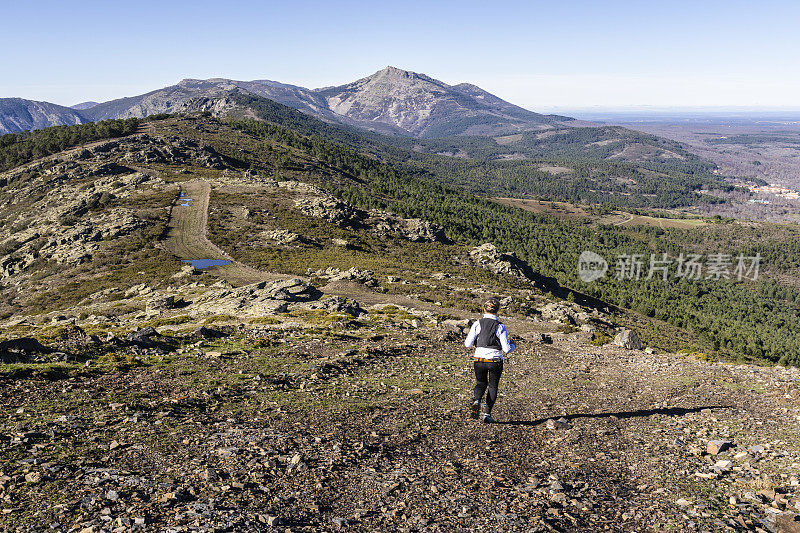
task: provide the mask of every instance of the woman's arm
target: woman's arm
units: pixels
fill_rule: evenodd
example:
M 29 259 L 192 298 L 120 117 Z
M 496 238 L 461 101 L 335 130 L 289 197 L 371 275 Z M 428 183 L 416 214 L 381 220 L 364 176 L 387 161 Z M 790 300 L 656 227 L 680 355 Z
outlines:
M 497 330 L 496 335 L 501 345 L 502 349 L 505 353 L 509 353 L 515 350 L 516 347 L 515 344 L 511 343 L 509 339 L 507 329 L 503 324 L 499 324 Z
M 464 343 L 465 347 L 469 348 L 473 346 L 475 342 L 480 331 L 480 324 L 477 320 L 476 322 L 474 322 Z

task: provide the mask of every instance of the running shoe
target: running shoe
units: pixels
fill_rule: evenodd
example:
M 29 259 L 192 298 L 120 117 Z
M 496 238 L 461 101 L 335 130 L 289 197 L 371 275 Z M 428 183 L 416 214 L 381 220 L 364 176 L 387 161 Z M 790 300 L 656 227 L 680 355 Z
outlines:
M 480 410 L 480 401 L 474 401 L 471 405 L 471 418 L 476 420 L 479 418 Z

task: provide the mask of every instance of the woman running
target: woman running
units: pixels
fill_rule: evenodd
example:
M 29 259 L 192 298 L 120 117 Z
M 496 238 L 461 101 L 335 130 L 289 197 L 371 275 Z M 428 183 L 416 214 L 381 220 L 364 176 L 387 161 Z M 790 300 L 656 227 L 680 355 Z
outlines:
M 491 414 L 492 410 L 497 398 L 498 387 L 503 368 L 503 354 L 512 352 L 516 346 L 510 342 L 507 329 L 499 320 L 497 314 L 500 308 L 500 303 L 497 298 L 491 297 L 484 304 L 484 316 L 473 324 L 465 341 L 465 347 L 476 346 L 474 357 L 474 370 L 476 378 L 476 384 L 474 390 L 474 400 L 471 406 L 471 416 L 474 420 L 479 418 L 481 401 L 488 386 L 488 391 L 483 421 L 487 423 L 496 422 Z

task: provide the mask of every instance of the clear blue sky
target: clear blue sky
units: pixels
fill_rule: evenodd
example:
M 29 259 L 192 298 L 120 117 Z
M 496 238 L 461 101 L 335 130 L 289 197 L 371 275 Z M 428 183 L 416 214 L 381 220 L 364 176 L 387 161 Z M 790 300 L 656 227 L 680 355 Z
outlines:
M 792 1 L 545 1 L 502 2 L 437 1 L 378 2 L 374 1 L 168 1 L 23 1 L 3 0 L 0 44 L 5 51 L 0 67 L 0 97 L 17 96 L 69 105 L 85 100 L 105 100 L 142 93 L 188 78 L 270 79 L 311 87 L 341 84 L 362 77 L 388 65 L 421 72 L 449 83 L 472 82 L 508 100 L 532 109 L 596 106 L 800 106 L 800 2 Z

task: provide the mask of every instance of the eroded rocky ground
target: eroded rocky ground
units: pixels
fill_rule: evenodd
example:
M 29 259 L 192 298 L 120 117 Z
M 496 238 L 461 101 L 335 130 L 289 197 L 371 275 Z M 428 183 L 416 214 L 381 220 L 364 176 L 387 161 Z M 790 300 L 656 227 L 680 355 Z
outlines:
M 549 333 L 552 345 L 539 342 L 542 325 L 509 319 L 521 347 L 507 361 L 495 426 L 467 418 L 471 381 L 468 351 L 460 346 L 461 333 L 454 325 L 436 325 L 392 312 L 354 317 L 319 315 L 315 322 L 284 316 L 267 325 L 220 328 L 173 338 L 180 346 L 174 350 L 128 348 L 126 363 L 96 369 L 91 362 L 67 373 L 5 375 L 0 392 L 5 413 L 0 426 L 2 520 L 4 530 L 127 531 L 137 528 L 155 531 L 373 530 L 640 531 L 778 530 L 777 522 L 794 516 L 800 456 L 795 428 L 798 416 L 797 370 L 704 362 L 682 356 L 588 344 L 586 333 Z

